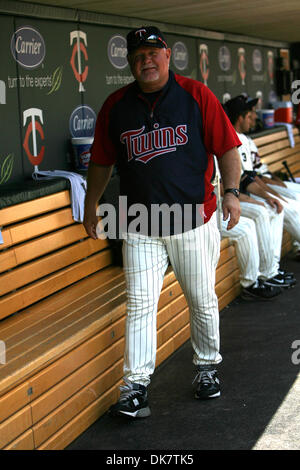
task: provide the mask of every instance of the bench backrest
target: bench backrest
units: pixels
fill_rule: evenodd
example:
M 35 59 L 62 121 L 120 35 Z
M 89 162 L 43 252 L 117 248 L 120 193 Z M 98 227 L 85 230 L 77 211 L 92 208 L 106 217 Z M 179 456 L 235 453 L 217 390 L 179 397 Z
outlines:
M 112 264 L 112 254 L 107 240 L 94 240 L 88 237 L 82 224 L 74 222 L 72 216 L 69 191 L 66 190 L 47 196 L 5 208 L 0 210 L 0 223 L 4 244 L 0 244 L 0 319 L 19 311 L 71 284 L 107 266 Z
M 293 131 L 295 146 L 291 147 L 287 131 L 284 130 L 253 139 L 258 149 L 262 162 L 267 164 L 271 172 L 281 171 L 286 173 L 286 170 L 282 163 L 283 161 L 287 162 L 289 168 L 294 176 L 300 175 L 300 136 L 298 128 L 294 128 Z

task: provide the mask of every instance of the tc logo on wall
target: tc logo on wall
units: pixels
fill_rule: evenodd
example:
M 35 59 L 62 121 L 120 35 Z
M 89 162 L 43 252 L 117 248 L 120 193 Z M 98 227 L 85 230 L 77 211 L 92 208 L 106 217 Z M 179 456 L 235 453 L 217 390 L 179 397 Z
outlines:
M 45 43 L 43 38 L 41 34 L 35 29 L 30 26 L 23 26 L 18 29 L 13 35 L 11 39 L 11 51 L 14 58 L 21 66 L 27 69 L 33 69 L 39 66 L 43 61 L 45 57 L 46 52 Z
M 76 79 L 79 83 L 79 92 L 84 92 L 85 90 L 83 84 L 86 80 L 88 75 L 88 65 L 82 64 L 82 53 L 85 60 L 88 61 L 88 56 L 86 46 L 87 48 L 87 35 L 83 31 L 77 30 L 70 32 L 70 46 L 74 43 L 70 62 L 74 75 Z M 77 57 L 77 63 L 78 69 L 76 66 L 75 62 Z
M 172 60 L 175 67 L 179 70 L 185 70 L 188 66 L 188 59 L 189 61 L 188 51 L 184 43 L 179 41 L 174 44 L 172 48 Z
M 114 35 L 116 36 L 111 37 L 108 43 L 107 48 L 107 52 L 110 63 L 117 69 L 124 69 L 128 65 L 127 56 L 127 44 L 126 40 L 123 36 L 119 35 Z
M 70 117 L 69 122 L 69 128 L 71 136 L 75 138 L 78 137 L 93 137 L 95 128 L 96 120 L 96 115 L 92 108 L 86 105 L 82 105 L 84 106 L 79 106 L 74 109 Z
M 41 109 L 35 108 L 29 108 L 23 112 L 23 128 L 27 124 L 27 120 L 29 120 L 27 127 L 23 144 L 25 151 L 29 160 L 35 167 L 41 163 L 43 159 L 45 150 L 44 146 L 41 147 L 39 153 L 37 146 L 37 131 L 43 141 L 44 139 L 44 134 L 43 129 L 40 123 L 41 122 L 43 125 L 43 113 Z M 30 137 L 32 134 L 32 141 L 30 144 Z M 41 121 L 39 122 L 36 118 L 37 118 Z
M 203 79 L 205 85 L 207 85 L 208 75 L 209 77 L 209 68 L 208 51 L 208 47 L 206 44 L 202 44 L 199 46 L 200 60 L 200 67 L 201 75 Z

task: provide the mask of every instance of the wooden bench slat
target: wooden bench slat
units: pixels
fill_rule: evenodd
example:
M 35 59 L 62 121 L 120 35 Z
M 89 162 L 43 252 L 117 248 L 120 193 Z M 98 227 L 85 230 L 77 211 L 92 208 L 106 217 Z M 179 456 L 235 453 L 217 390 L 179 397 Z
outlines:
M 289 148 L 286 148 L 277 152 L 276 153 L 275 155 L 273 154 L 266 156 L 262 158 L 262 162 L 268 164 L 268 166 L 286 159 L 290 156 L 298 153 L 291 147 L 287 147 Z
M 25 243 L 21 244 L 14 248 L 15 254 L 18 264 L 22 264 L 31 260 L 37 258 L 53 251 L 57 251 L 62 248 L 76 242 L 87 238 L 87 235 L 82 224 L 76 224 L 47 235 Z M 104 246 L 108 246 L 106 240 L 100 240 Z
M 72 264 L 97 252 L 100 252 L 106 245 L 103 240 L 97 240 L 93 241 L 89 238 L 81 242 L 47 256 L 24 265 L 0 276 L 0 296 L 44 277 L 56 271 L 58 271 Z
M 4 208 L 0 210 L 0 216 L 1 226 L 6 226 L 16 222 L 30 218 L 38 215 L 44 213 L 52 211 L 70 205 L 70 197 L 69 192 L 70 191 L 66 190 L 61 192 L 53 194 L 29 201 Z
M 11 234 L 9 229 L 7 229 L 5 228 L 1 230 L 1 234 L 3 239 L 3 244 L 0 244 L 0 254 L 2 257 L 1 251 L 6 250 L 6 248 L 7 248 L 12 245 L 12 243 Z M 1 228 L 1 224 L 0 226 Z
M 106 250 L 91 256 L 85 260 L 76 263 L 63 270 L 49 276 L 33 284 L 23 288 L 15 292 L 0 298 L 0 319 L 5 317 L 22 309 L 71 284 L 111 264 L 112 262 L 112 255 L 110 250 Z
M 75 224 L 74 220 L 73 220 L 71 208 L 65 208 L 46 215 L 40 216 L 26 222 L 19 223 L 15 225 L 10 227 L 10 231 L 12 239 L 13 244 L 17 244 L 25 241 L 42 235 L 48 232 L 52 232 L 66 226 L 70 225 Z
M 30 429 L 27 431 L 9 444 L 9 445 L 3 448 L 3 450 L 9 450 L 13 451 L 22 450 L 34 450 L 35 448 L 33 433 L 33 429 Z
M 27 392 L 29 388 L 28 382 L 24 382 L 19 386 L 10 391 L 5 396 L 1 397 L 0 416 L 0 423 L 2 422 L 16 412 L 30 403 L 30 398 Z
M 230 259 L 225 263 L 216 269 L 216 285 L 222 281 L 227 275 L 238 269 L 238 262 L 236 257 L 234 257 Z
M 114 300 L 124 296 L 124 286 L 122 284 L 114 289 L 113 294 L 109 292 L 99 296 L 99 298 L 94 298 L 89 302 L 66 315 L 62 309 L 55 317 L 55 321 L 51 322 L 50 323 L 47 317 L 44 322 L 40 322 L 25 339 L 22 340 L 21 334 L 18 340 L 17 336 L 6 342 L 6 352 L 7 360 L 11 365 L 14 360 L 26 361 L 25 355 L 26 357 L 31 350 L 37 349 L 38 350 L 41 344 L 64 331 L 82 321 L 89 324 L 91 321 L 89 317 L 90 315 L 99 310 L 99 305 L 101 305 L 101 313 L 104 314 L 109 310 L 109 305 L 113 303 Z
M 50 388 L 41 396 L 32 403 L 32 409 L 33 423 L 35 424 L 45 418 L 48 414 L 52 413 L 54 409 L 62 404 L 87 384 L 93 380 L 98 376 L 100 376 L 117 362 L 123 359 L 125 343 L 124 337 L 121 337 L 120 339 L 99 354 L 95 355 L 92 360 L 86 363 L 80 368 L 70 375 L 64 378 L 64 380 L 56 383 L 54 387 Z
M 218 297 L 218 298 L 223 296 L 222 295 L 228 291 L 231 287 L 233 285 L 237 282 L 239 282 L 239 270 L 236 270 L 228 276 L 222 281 L 218 284 L 216 286 L 216 293 Z
M 259 147 L 259 154 L 261 157 L 265 157 L 267 155 L 272 154 L 270 155 L 274 154 L 274 152 L 290 147 L 289 140 L 287 139 L 283 139 L 285 140 L 281 140 L 270 143 L 269 144 L 262 147 Z
M 94 402 L 79 413 L 56 433 L 50 437 L 50 438 L 37 448 L 37 450 L 62 450 L 77 437 L 103 414 L 118 398 L 118 392 L 117 385 L 115 385 Z
M 32 423 L 31 410 L 29 405 L 20 410 L 9 418 L 8 420 L 3 421 L 0 425 L 0 448 L 2 448 L 15 439 L 21 434 L 25 431 L 32 427 Z
M 287 131 L 285 130 L 283 130 L 278 132 L 270 134 L 260 137 L 256 137 L 254 140 L 254 141 L 258 148 L 260 148 L 269 143 L 272 142 L 283 139 L 287 138 Z
M 102 354 L 101 364 L 105 370 L 108 366 L 107 361 L 115 362 L 117 357 L 118 359 L 123 356 L 124 338 L 121 337 L 125 324 L 125 318 L 124 316 L 113 324 L 108 326 L 103 330 L 90 339 L 87 343 L 80 345 L 72 355 L 73 359 L 69 362 L 68 358 L 69 354 L 63 357 L 45 370 L 41 371 L 34 379 L 29 381 L 30 385 L 34 391 L 34 397 L 40 396 L 46 390 L 61 382 L 63 378 L 68 376 L 82 365 L 86 363 L 99 353 L 99 351 L 105 350 Z M 183 294 L 172 301 L 170 304 L 159 310 L 157 318 L 158 329 L 170 321 L 175 314 L 186 308 L 187 304 Z M 107 347 L 107 338 L 113 333 L 115 343 Z M 117 353 L 112 353 L 112 349 L 115 345 L 119 345 L 121 340 L 121 344 L 117 349 L 119 356 L 116 356 Z M 43 405 L 40 410 L 46 413 Z M 99 364 L 99 373 L 101 372 L 101 368 Z M 103 359 L 108 356 L 106 361 Z M 35 421 L 39 418 L 33 419 Z
M 94 290 L 102 289 L 104 291 L 108 284 L 108 289 L 112 286 L 116 285 L 120 282 L 123 282 L 124 278 L 121 268 L 115 267 L 108 267 L 100 271 L 96 272 L 89 277 L 68 287 L 52 296 L 46 298 L 26 309 L 16 315 L 5 319 L 5 321 L 0 322 L 0 334 L 4 341 L 16 335 L 21 333 L 25 336 L 27 330 L 47 316 L 51 317 L 61 308 L 72 308 L 72 304 L 76 306 L 78 302 L 85 302 L 86 297 L 93 294 Z
M 270 169 L 270 171 L 284 171 L 286 172 L 285 168 L 282 164 L 283 159 L 285 161 L 286 161 L 289 167 L 294 163 L 299 161 L 299 154 L 295 154 L 293 153 L 285 157 L 281 160 L 272 162 L 268 166 Z M 290 170 L 292 171 L 291 167 Z
M 115 365 L 106 371 L 99 377 L 95 378 L 92 382 L 81 390 L 74 396 L 70 398 L 55 410 L 51 414 L 42 421 L 33 427 L 35 441 L 37 446 L 39 446 L 47 440 L 67 423 L 78 415 L 82 411 L 94 402 L 96 398 L 100 397 L 114 385 L 115 377 L 119 377 L 122 372 L 122 361 L 118 361 Z
M 109 322 L 112 316 L 124 315 L 125 309 L 125 293 L 117 298 L 113 299 L 111 303 L 104 306 L 100 306 L 86 317 L 81 319 L 76 323 L 68 326 L 62 331 L 57 332 L 57 334 L 39 345 L 39 347 L 27 352 L 26 356 L 22 356 L 12 361 L 9 360 L 5 366 L 5 375 L 2 379 L 0 385 L 0 393 L 5 393 L 14 384 L 18 384 L 22 381 L 26 380 L 31 375 L 39 371 L 41 367 L 53 362 L 82 342 L 87 339 L 103 326 L 104 321 Z
M 239 281 L 233 285 L 224 293 L 218 299 L 219 310 L 221 311 L 231 302 L 241 293 L 241 285 Z
M 98 315 L 107 313 L 109 306 L 113 304 L 114 299 L 124 298 L 124 285 L 122 284 L 115 288 L 113 292 L 109 291 L 105 293 L 101 294 L 87 302 L 79 308 L 74 309 L 69 313 L 64 309 L 56 313 L 55 318 L 51 321 L 47 318 L 31 329 L 27 334 L 26 339 L 22 333 L 14 336 L 6 341 L 6 352 L 9 364 L 7 367 L 8 371 L 12 367 L 14 360 L 25 362 L 30 352 L 41 347 L 45 341 L 49 342 L 49 340 L 57 335 L 60 336 L 64 330 L 66 330 L 81 321 L 88 323 L 92 323 L 91 317 L 94 318 L 94 312 L 98 312 Z M 4 373 L 6 367 L 4 367 Z
M 119 380 L 115 385 L 79 413 L 70 421 L 57 432 L 51 436 L 48 440 L 38 447 L 39 450 L 56 450 L 63 449 L 94 422 L 117 400 L 119 393 L 118 388 L 122 380 Z M 156 365 L 158 365 L 183 344 L 189 337 L 189 327 L 188 325 L 176 334 L 166 343 L 157 350 L 157 360 Z
M 3 272 L 7 271 L 17 266 L 17 262 L 14 251 L 10 250 L 7 250 L 1 253 L 0 273 Z

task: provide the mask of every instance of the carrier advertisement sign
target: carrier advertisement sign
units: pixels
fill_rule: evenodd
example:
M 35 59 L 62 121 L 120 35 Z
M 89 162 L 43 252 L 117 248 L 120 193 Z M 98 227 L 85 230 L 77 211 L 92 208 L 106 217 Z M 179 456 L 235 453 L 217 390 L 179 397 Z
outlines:
M 12 35 L 11 42 L 11 52 L 15 60 L 23 67 L 27 69 L 33 69 L 39 66 L 43 61 L 45 57 L 46 52 L 45 43 L 43 38 L 41 34 L 35 29 L 30 26 L 22 26 Z
M 86 105 L 82 105 L 84 106 L 79 106 L 74 109 L 70 117 L 69 122 L 69 127 L 70 133 L 73 138 L 80 137 L 93 137 L 95 128 L 96 120 L 96 115 L 93 109 Z

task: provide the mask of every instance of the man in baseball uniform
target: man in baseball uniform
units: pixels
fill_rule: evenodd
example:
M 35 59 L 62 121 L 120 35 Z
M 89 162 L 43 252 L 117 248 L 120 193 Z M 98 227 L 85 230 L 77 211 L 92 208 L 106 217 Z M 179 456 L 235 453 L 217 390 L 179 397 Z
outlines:
M 271 191 L 287 200 L 294 200 L 300 202 L 300 184 L 290 181 L 283 181 L 275 174 L 270 171 L 267 164 L 261 162 L 258 149 L 255 143 L 251 137 L 247 135 L 249 142 L 253 167 L 261 181 L 267 185 Z M 255 105 L 252 105 L 251 112 L 250 127 L 251 129 L 255 127 L 257 116 Z M 300 259 L 300 243 L 297 239 L 293 239 L 293 244 L 295 256 L 295 259 Z M 254 101 L 250 97 L 246 96 L 247 102 L 253 103 Z
M 217 160 L 215 157 L 216 176 L 212 184 L 216 185 L 219 179 L 219 186 L 217 189 L 218 196 L 217 211 L 219 222 L 219 228 L 222 238 L 228 238 L 234 244 L 236 252 L 238 263 L 240 270 L 240 283 L 242 287 L 241 297 L 245 300 L 250 301 L 262 300 L 267 301 L 273 299 L 282 292 L 281 288 L 265 284 L 261 278 L 260 267 L 260 254 L 255 222 L 249 218 L 241 216 L 238 223 L 230 230 L 227 229 L 227 223 L 220 216 L 219 212 L 220 203 L 224 194 L 222 182 L 220 176 Z M 267 279 L 272 275 L 273 261 L 270 257 L 266 260 L 269 262 L 265 269 Z
M 253 169 L 249 141 L 245 133 L 249 132 L 251 121 L 251 109 L 257 103 L 257 99 L 248 102 L 242 94 L 226 102 L 224 107 L 233 125 L 242 144 L 238 149 L 240 156 L 242 168 L 241 181 L 240 187 L 242 192 L 240 199 L 242 215 L 255 220 L 260 252 L 260 257 L 264 266 L 261 270 L 261 277 L 267 285 L 282 287 L 290 287 L 294 285 L 296 281 L 291 276 L 280 269 L 280 263 L 281 249 L 283 222 L 287 230 L 292 231 L 295 236 L 300 236 L 300 230 L 298 234 L 298 223 L 294 225 L 294 221 L 299 219 L 299 230 L 300 228 L 300 214 L 294 204 L 289 204 L 263 185 L 257 178 L 256 173 Z M 266 268 L 269 262 L 265 260 L 269 257 L 273 260 L 271 276 Z
M 199 82 L 178 75 L 169 70 L 171 52 L 161 32 L 156 27 L 148 26 L 133 30 L 127 36 L 128 59 L 135 82 L 116 91 L 107 98 L 98 115 L 89 169 L 84 224 L 88 234 L 96 239 L 97 220 L 95 207 L 109 180 L 113 166 L 117 165 L 120 178 L 120 195 L 127 198 L 128 216 L 123 245 L 123 260 L 127 291 L 127 308 L 124 365 L 124 382 L 118 402 L 111 407 L 110 414 L 137 418 L 150 416 L 147 388 L 155 368 L 156 354 L 156 322 L 157 306 L 166 270 L 170 262 L 187 300 L 190 309 L 191 341 L 194 351 L 193 362 L 195 366 L 195 397 L 199 399 L 220 397 L 220 385 L 216 368 L 222 359 L 220 352 L 218 301 L 215 291 L 215 272 L 219 257 L 220 239 L 216 221 L 216 199 L 211 182 L 214 169 L 213 154 L 217 155 L 225 191 L 223 206 L 224 219 L 229 218 L 228 229 L 233 228 L 239 220 L 240 212 L 238 190 L 241 168 L 237 147 L 240 141 L 220 103 L 208 88 Z M 147 219 L 142 228 L 135 223 L 136 207 L 146 207 Z M 166 210 L 157 218 L 157 206 L 170 209 L 175 205 L 178 210 L 175 217 L 170 217 L 169 224 L 165 223 Z

